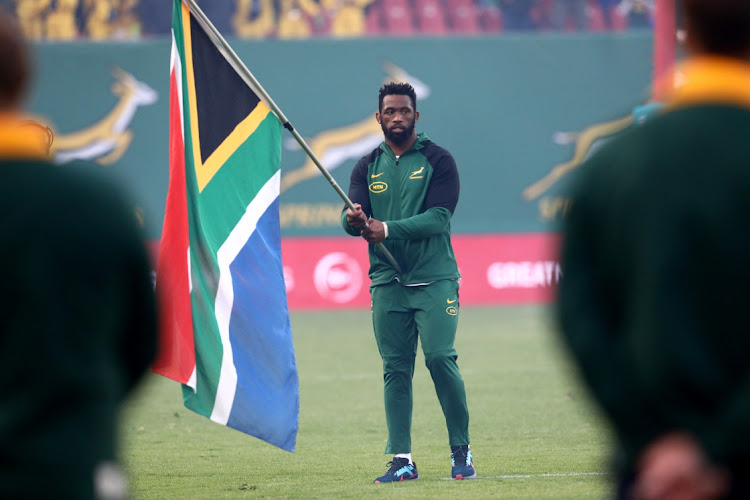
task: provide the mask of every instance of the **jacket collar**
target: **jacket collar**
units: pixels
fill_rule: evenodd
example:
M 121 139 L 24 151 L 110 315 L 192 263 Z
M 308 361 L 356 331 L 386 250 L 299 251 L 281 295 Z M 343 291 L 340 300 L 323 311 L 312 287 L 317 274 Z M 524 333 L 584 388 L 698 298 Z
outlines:
M 44 130 L 28 117 L 24 115 L 7 113 L 8 114 L 0 114 L 0 159 L 49 159 L 48 149 L 48 137 Z
M 674 87 L 667 91 L 667 107 L 675 108 L 698 104 L 727 104 L 750 108 L 750 65 L 737 59 L 713 56 L 703 56 L 689 59 L 678 66 L 674 74 Z

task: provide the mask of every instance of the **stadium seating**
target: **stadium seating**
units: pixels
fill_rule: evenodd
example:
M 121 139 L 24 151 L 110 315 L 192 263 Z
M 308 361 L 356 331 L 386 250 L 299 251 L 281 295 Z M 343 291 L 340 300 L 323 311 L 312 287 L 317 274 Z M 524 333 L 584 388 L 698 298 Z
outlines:
M 496 0 L 376 0 L 354 1 L 358 10 L 344 22 L 344 8 L 351 7 L 332 0 L 330 7 L 321 4 L 321 8 L 302 8 L 319 4 L 320 0 L 204 0 L 203 8 L 222 33 L 235 35 L 241 38 L 290 38 L 378 36 L 452 36 L 497 35 L 509 29 Z M 97 38 L 88 27 L 97 9 L 79 9 L 74 14 L 47 8 L 40 10 L 31 17 L 25 15 L 39 0 L 0 0 L 0 4 L 16 4 L 11 10 L 22 17 L 22 27 L 31 39 L 58 39 Z M 138 0 L 125 10 L 112 12 L 105 22 L 99 23 L 103 39 L 114 35 L 136 38 L 141 34 L 149 36 L 170 34 L 171 4 L 165 0 Z M 552 29 L 551 12 L 557 0 L 534 0 L 531 16 L 534 28 L 543 31 Z M 588 32 L 605 32 L 608 28 L 599 0 L 588 0 Z M 628 29 L 628 17 L 615 7 L 610 7 L 611 29 L 618 32 Z M 122 0 L 87 0 L 87 5 L 112 5 Z M 575 29 L 570 18 L 564 30 L 572 33 Z M 234 11 L 243 13 L 239 22 L 231 16 Z M 364 25 L 360 9 L 365 9 Z M 53 1 L 50 6 L 58 5 L 60 1 Z
M 469 35 L 476 35 L 480 34 L 480 30 L 477 15 L 477 8 L 473 0 L 447 0 L 447 8 L 451 21 L 451 30 L 454 34 Z
M 385 27 L 387 32 L 392 35 L 403 36 L 411 36 L 415 34 L 414 17 L 412 7 L 409 0 L 383 0 L 383 4 Z
M 599 32 L 606 31 L 606 28 L 604 20 L 604 13 L 600 5 L 595 1 L 590 2 L 589 15 L 589 30 Z M 612 31 L 622 31 L 627 29 L 627 18 L 620 13 L 616 8 L 611 8 L 610 15 L 612 18 Z
M 425 35 L 444 35 L 447 31 L 444 8 L 440 0 L 415 0 L 415 10 L 418 28 L 421 33 Z
M 382 17 L 383 19 L 382 4 L 378 1 L 376 1 L 369 6 L 368 5 L 365 21 L 365 30 L 367 36 L 379 36 L 383 34 L 383 26 Z
M 478 7 L 478 19 L 481 30 L 487 34 L 496 34 L 503 31 L 503 27 L 502 14 L 500 10 L 497 6 L 487 5 L 482 5 Z

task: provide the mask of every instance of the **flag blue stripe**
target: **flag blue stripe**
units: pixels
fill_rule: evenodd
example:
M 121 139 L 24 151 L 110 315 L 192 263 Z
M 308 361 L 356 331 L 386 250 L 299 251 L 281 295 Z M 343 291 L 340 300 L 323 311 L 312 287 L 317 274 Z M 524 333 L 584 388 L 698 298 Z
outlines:
M 279 202 L 277 198 L 259 220 L 256 229 L 230 266 L 235 294 L 229 326 L 229 336 L 237 374 L 237 388 L 227 425 L 231 427 L 259 438 L 288 451 L 294 451 L 298 424 L 298 381 L 282 266 L 280 245 Z

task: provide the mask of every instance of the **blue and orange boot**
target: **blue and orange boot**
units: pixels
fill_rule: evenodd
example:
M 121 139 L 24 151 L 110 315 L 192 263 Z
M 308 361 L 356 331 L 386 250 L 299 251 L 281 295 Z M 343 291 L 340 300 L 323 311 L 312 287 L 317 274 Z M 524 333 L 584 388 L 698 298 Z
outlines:
M 419 479 L 418 478 L 416 463 L 409 463 L 409 458 L 394 457 L 392 461 L 388 462 L 388 469 L 384 475 L 375 479 L 374 483 L 384 483 Z
M 472 453 L 468 445 L 464 445 L 460 446 L 451 446 L 452 470 L 452 478 L 457 480 L 466 479 L 472 479 L 477 477 L 475 469 L 473 465 Z

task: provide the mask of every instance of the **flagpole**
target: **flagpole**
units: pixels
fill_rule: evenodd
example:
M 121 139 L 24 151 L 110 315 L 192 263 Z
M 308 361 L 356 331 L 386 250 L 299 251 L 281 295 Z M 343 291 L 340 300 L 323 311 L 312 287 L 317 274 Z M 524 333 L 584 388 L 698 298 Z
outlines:
M 350 210 L 356 210 L 353 203 L 331 175 L 323 166 L 311 149 L 265 90 L 204 13 L 198 6 L 194 0 L 182 0 L 204 28 L 209 36 L 213 38 L 214 43 L 230 64 L 246 83 L 268 106 L 283 126 L 288 130 L 338 194 Z M 376 245 L 399 274 L 403 272 L 398 263 L 382 242 Z

